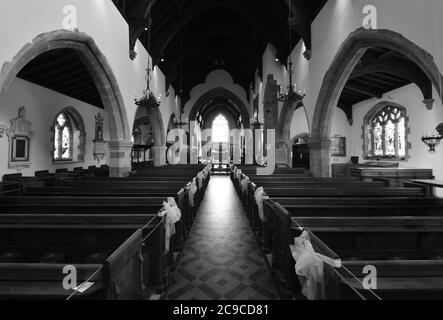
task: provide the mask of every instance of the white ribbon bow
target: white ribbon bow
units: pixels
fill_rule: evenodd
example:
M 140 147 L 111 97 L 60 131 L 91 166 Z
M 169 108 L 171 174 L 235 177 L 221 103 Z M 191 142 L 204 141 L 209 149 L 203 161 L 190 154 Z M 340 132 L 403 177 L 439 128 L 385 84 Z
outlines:
M 161 217 L 166 216 L 166 221 L 165 225 L 166 237 L 166 241 L 165 245 L 166 249 L 165 254 L 169 252 L 170 243 L 170 239 L 173 234 L 174 236 L 176 232 L 175 227 L 176 222 L 180 221 L 181 217 L 181 212 L 177 205 L 173 197 L 168 197 L 167 202 L 163 202 L 163 209 L 157 214 Z
M 199 187 L 201 188 L 203 185 L 203 181 L 204 177 L 202 172 L 199 172 L 197 176 L 197 177 L 199 181 Z
M 254 195 L 257 205 L 260 218 L 262 222 L 266 222 L 266 218 L 264 214 L 264 200 L 270 199 L 269 198 L 269 197 L 265 195 L 265 193 L 263 187 L 260 187 L 255 191 Z
M 243 176 L 245 177 L 241 180 L 240 184 L 242 188 L 243 192 L 243 193 L 247 193 L 249 184 L 249 178 L 247 176 Z
M 192 182 L 188 192 L 189 201 L 189 205 L 192 207 L 194 207 L 194 198 L 196 193 L 198 189 L 196 184 L 196 180 L 194 179 Z
M 336 268 L 341 268 L 342 264 L 340 259 L 336 260 L 320 254 L 316 253 L 309 239 L 309 235 L 305 230 L 300 237 L 294 239 L 294 245 L 291 245 L 291 249 L 294 260 L 296 261 L 295 270 L 300 279 L 300 281 L 303 286 L 302 293 L 310 300 L 314 300 L 322 298 L 319 292 L 323 284 L 324 286 L 324 262 Z

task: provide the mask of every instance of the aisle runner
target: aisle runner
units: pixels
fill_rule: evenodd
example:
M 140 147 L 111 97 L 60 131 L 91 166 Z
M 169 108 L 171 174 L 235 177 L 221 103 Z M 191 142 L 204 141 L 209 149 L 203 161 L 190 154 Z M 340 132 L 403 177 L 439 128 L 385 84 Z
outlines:
M 270 273 L 266 266 L 261 252 L 250 228 L 234 188 L 229 178 L 225 176 L 212 176 L 207 191 L 190 235 L 178 264 L 174 278 L 168 292 L 168 300 L 214 300 L 218 299 L 239 300 L 262 300 L 277 299 L 278 295 Z

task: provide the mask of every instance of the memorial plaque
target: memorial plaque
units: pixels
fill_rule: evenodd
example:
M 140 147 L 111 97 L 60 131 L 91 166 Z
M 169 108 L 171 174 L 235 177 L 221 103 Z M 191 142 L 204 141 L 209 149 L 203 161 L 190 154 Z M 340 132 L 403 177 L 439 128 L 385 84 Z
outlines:
M 282 145 L 279 145 L 276 151 L 276 163 L 277 165 L 280 164 L 288 165 L 289 162 L 288 157 L 288 149 L 286 145 L 284 144 L 280 144 Z

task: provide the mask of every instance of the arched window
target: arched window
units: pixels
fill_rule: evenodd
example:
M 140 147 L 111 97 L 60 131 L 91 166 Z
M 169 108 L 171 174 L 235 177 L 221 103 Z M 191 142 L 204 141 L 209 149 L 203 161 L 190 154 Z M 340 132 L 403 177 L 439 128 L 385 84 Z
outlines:
M 73 161 L 75 162 L 84 161 L 85 153 L 85 147 L 86 135 L 82 118 L 78 112 L 72 107 L 68 107 L 59 112 L 55 117 L 51 128 L 52 136 L 52 156 L 54 162 L 66 162 Z
M 73 129 L 68 116 L 64 113 L 60 113 L 57 117 L 55 126 L 54 145 L 54 154 L 53 159 L 56 161 L 72 161 L 73 137 Z
M 227 120 L 224 116 L 220 114 L 214 119 L 212 127 L 212 134 L 213 142 L 218 143 L 225 143 L 229 142 L 229 125 Z
M 371 110 L 365 118 L 365 142 L 366 158 L 373 158 L 399 160 L 405 160 L 407 156 L 407 151 L 408 147 L 407 140 L 407 124 L 406 109 L 399 105 L 392 103 L 382 103 Z

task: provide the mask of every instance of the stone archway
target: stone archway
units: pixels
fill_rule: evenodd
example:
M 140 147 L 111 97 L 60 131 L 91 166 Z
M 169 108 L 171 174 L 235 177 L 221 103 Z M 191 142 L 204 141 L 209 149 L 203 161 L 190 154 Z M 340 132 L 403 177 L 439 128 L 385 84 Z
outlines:
M 322 86 L 320 90 L 315 109 L 313 118 L 310 147 L 311 157 L 311 170 L 315 177 L 330 177 L 330 151 L 331 145 L 330 132 L 334 108 L 336 107 L 341 94 L 348 79 L 357 64 L 368 48 L 375 47 L 381 47 L 401 52 L 405 56 L 415 63 L 429 78 L 438 92 L 441 98 L 442 94 L 440 84 L 443 80 L 443 78 L 431 55 L 423 49 L 400 34 L 389 30 L 367 30 L 361 27 L 349 35 L 342 45 L 335 57 L 324 78 Z
M 278 133 L 277 140 L 278 138 L 279 143 L 284 143 L 289 146 L 292 146 L 291 131 L 291 125 L 294 118 L 295 112 L 303 107 L 303 113 L 306 118 L 306 122 L 309 126 L 305 107 L 302 101 L 298 103 L 294 104 L 287 103 L 283 104 L 282 110 L 280 114 L 277 131 Z M 291 148 L 288 147 L 288 164 L 292 165 L 293 160 L 292 158 L 293 156 Z
M 308 142 L 310 141 L 310 134 L 308 132 L 304 132 L 299 134 L 298 134 L 291 139 L 290 142 L 291 140 L 291 145 L 295 144 L 299 139 L 302 139 Z
M 249 118 L 250 120 L 249 112 L 247 108 L 238 96 L 230 91 L 224 88 L 219 87 L 211 90 L 202 95 L 197 101 L 194 105 L 190 113 L 189 118 L 190 121 L 195 121 L 198 113 L 210 100 L 219 97 L 224 98 L 232 102 L 235 107 L 237 112 L 242 116 L 243 124 L 245 129 L 250 127 Z
M 289 142 L 290 140 L 290 133 L 291 125 L 293 117 L 295 111 L 300 108 L 304 108 L 303 102 L 300 102 L 296 104 L 285 103 L 282 108 L 282 110 L 280 114 L 278 128 L 279 133 L 279 137 L 282 141 Z
M 166 142 L 166 136 L 163 124 L 161 113 L 159 109 L 160 108 L 156 108 L 151 110 L 146 110 L 147 115 L 137 118 L 134 123 L 134 128 L 135 128 L 142 124 L 146 122 L 150 123 L 152 127 L 154 135 L 154 146 L 159 147 L 165 146 Z
M 136 115 L 136 119 L 133 127 L 136 128 L 141 124 L 145 122 L 149 121 L 152 127 L 154 138 L 154 145 L 152 148 L 152 154 L 154 166 L 161 166 L 165 165 L 166 161 L 166 135 L 163 123 L 162 116 L 161 112 L 159 107 L 146 107 L 140 106 L 137 110 Z
M 119 177 L 128 175 L 130 170 L 130 155 L 132 143 L 130 130 L 125 107 L 118 83 L 106 58 L 91 37 L 84 33 L 65 30 L 58 30 L 38 35 L 31 43 L 27 43 L 13 58 L 12 60 L 3 64 L 0 76 L 0 95 L 5 92 L 20 71 L 25 66 L 36 57 L 46 52 L 57 49 L 71 49 L 75 51 L 89 72 L 94 81 L 108 115 L 111 141 L 109 141 L 110 155 L 109 163 L 111 176 L 115 176 Z
M 168 124 L 167 133 L 172 130 L 177 128 L 178 126 L 176 124 L 176 117 L 174 112 L 170 117 Z

